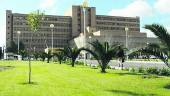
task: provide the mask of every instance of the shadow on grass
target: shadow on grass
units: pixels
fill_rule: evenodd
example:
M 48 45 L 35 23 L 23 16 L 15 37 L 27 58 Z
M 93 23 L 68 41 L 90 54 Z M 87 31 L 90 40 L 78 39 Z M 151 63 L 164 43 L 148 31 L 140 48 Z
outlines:
M 119 75 L 124 75 L 122 76 L 127 75 L 145 75 L 140 73 L 134 73 L 126 72 L 124 73 L 113 73 Z
M 2 71 L 15 68 L 14 66 L 0 66 L 0 71 Z
M 120 90 L 106 90 L 113 93 L 114 95 L 114 93 L 123 94 L 130 96 L 158 96 L 155 94 L 140 94 L 128 91 Z
M 166 89 L 170 89 L 170 84 L 167 85 L 163 87 Z
M 38 85 L 38 83 L 36 82 L 27 83 L 29 82 L 22 82 L 24 83 L 20 83 L 18 84 L 25 85 Z

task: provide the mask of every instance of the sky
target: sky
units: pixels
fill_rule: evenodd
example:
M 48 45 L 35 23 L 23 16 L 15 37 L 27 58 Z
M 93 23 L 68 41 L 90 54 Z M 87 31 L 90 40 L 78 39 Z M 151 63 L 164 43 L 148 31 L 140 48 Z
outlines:
M 92 7 L 96 7 L 96 14 L 98 15 L 102 15 L 121 16 L 126 16 L 133 17 L 140 16 L 141 32 L 146 32 L 148 37 L 154 37 L 154 35 L 150 32 L 147 30 L 143 28 L 145 24 L 151 24 L 156 23 L 160 24 L 164 26 L 170 31 L 170 7 L 169 9 L 170 0 L 89 0 L 89 6 Z M 39 9 L 40 10 L 45 11 L 45 14 L 52 15 L 64 15 L 70 13 L 71 9 L 70 11 L 72 5 L 78 5 L 82 4 L 83 0 L 0 0 L 0 38 L 1 38 L 0 42 L 0 46 L 4 46 L 5 45 L 6 23 L 6 10 L 12 10 L 13 13 L 29 13 L 31 12 Z

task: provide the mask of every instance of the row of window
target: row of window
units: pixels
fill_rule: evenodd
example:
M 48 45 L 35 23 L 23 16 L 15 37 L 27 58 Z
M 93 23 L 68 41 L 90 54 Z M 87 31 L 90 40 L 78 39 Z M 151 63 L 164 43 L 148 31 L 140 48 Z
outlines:
M 63 21 L 67 22 L 67 21 L 71 22 L 72 18 L 71 20 L 71 16 L 70 18 L 66 17 L 64 18 L 63 16 L 59 17 L 55 16 L 57 17 L 53 16 L 55 17 L 42 17 L 42 21 L 61 21 L 65 22 Z M 13 19 L 16 20 L 20 21 L 21 20 L 26 20 L 28 18 L 25 16 L 14 16 Z
M 53 23 L 55 27 L 71 27 L 71 23 Z M 28 23 L 27 22 L 15 21 L 14 20 L 13 25 L 26 25 L 27 27 Z M 51 23 L 43 23 L 39 26 L 48 26 L 49 27 Z
M 122 18 L 124 17 L 120 18 L 115 18 L 117 17 L 113 18 L 115 17 L 109 17 L 97 16 L 96 18 L 97 20 L 101 20 L 114 21 L 121 21 L 134 22 L 139 22 L 139 20 L 137 19 L 132 19 Z
M 71 29 L 70 29 L 66 28 L 68 29 L 60 28 L 52 28 L 54 29 L 50 28 L 42 28 L 37 30 L 39 31 L 37 32 L 42 32 L 46 31 L 47 32 L 51 32 L 53 30 L 55 32 L 71 32 L 73 30 Z M 15 27 L 14 26 L 13 31 L 27 31 L 31 32 L 31 29 L 29 27 L 25 28 L 21 27 Z
M 98 29 L 96 30 L 117 30 L 122 31 L 123 30 L 124 32 L 125 28 L 123 27 L 108 27 L 100 26 L 95 27 Z M 140 29 L 138 28 L 129 28 L 129 31 L 140 31 Z
M 133 24 L 127 23 L 122 23 L 110 22 L 96 22 L 97 24 L 102 25 L 111 25 L 124 26 L 128 26 L 139 27 L 141 25 L 137 24 Z

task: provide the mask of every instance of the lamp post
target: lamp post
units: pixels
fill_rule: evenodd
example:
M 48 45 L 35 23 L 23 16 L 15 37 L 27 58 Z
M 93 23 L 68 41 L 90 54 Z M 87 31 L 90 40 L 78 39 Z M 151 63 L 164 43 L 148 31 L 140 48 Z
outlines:
M 86 6 L 83 7 L 84 20 L 84 47 L 86 47 Z M 84 65 L 86 65 L 86 52 L 84 50 Z
M 19 52 L 20 48 L 19 49 L 20 45 L 19 47 L 20 43 L 19 45 L 20 39 L 20 37 L 21 31 L 17 31 L 18 37 L 18 54 L 19 56 Z
M 52 47 L 52 52 L 51 52 L 53 56 L 53 33 L 54 29 L 53 31 L 54 27 L 54 24 L 50 24 L 50 26 L 52 33 L 52 38 L 51 36 L 52 43 L 51 41 L 52 45 L 51 43 Z M 53 62 L 53 58 L 52 56 L 52 60 Z
M 129 28 L 127 27 L 125 27 L 126 35 L 126 47 L 128 50 L 128 34 Z M 126 57 L 127 55 L 126 59 L 128 60 L 128 55 L 126 50 Z
M 89 36 L 90 42 L 91 43 L 91 38 L 93 37 Z M 91 53 L 90 55 L 90 60 L 91 58 Z M 90 51 L 91 49 L 91 45 L 90 46 Z

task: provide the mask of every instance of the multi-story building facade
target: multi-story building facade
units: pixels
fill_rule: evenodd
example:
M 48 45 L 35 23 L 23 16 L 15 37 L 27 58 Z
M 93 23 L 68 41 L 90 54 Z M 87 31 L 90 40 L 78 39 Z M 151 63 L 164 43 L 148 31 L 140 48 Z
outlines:
M 9 46 L 11 41 L 13 41 L 17 44 L 18 39 L 18 35 L 20 35 L 20 41 L 22 41 L 27 49 L 28 47 L 29 49 L 30 45 L 29 43 L 32 39 L 31 46 L 36 50 L 43 50 L 52 46 L 51 42 L 52 40 L 52 32 L 53 30 L 53 34 L 54 40 L 53 38 L 54 43 L 53 47 L 61 48 L 67 45 L 68 44 L 68 40 L 72 39 L 71 38 L 72 25 L 71 22 L 72 20 L 70 16 L 60 16 L 44 15 L 46 16 L 42 19 L 40 28 L 39 29 L 37 32 L 31 32 L 31 30 L 26 20 L 27 16 L 27 14 L 12 13 L 12 11 L 8 10 L 6 12 L 6 19 L 7 17 L 6 24 L 6 45 Z M 54 24 L 54 28 L 50 28 L 50 24 Z M 19 31 L 22 33 L 18 34 L 17 35 L 17 31 Z
M 32 37 L 32 48 L 34 48 L 37 50 L 42 50 L 48 47 L 51 47 L 51 43 L 52 31 L 54 31 L 54 47 L 59 48 L 61 48 L 69 44 L 69 41 L 71 41 L 71 44 L 75 44 L 74 39 L 80 37 L 80 33 L 84 33 L 84 25 L 85 23 L 85 28 L 88 27 L 95 29 L 92 31 L 99 31 L 100 29 L 100 36 L 92 36 L 92 40 L 96 40 L 97 39 L 101 41 L 108 40 L 110 40 L 112 44 L 113 43 L 118 43 L 125 44 L 125 38 L 126 36 L 125 27 L 128 27 L 128 39 L 130 48 L 140 47 L 146 45 L 147 41 L 146 33 L 140 33 L 140 18 L 138 17 L 126 17 L 112 16 L 96 15 L 96 8 L 94 7 L 90 7 L 86 8 L 86 11 L 84 12 L 82 7 L 80 6 L 73 6 L 72 9 L 72 16 L 65 16 L 45 15 L 44 19 L 41 21 L 42 23 L 37 33 L 31 33 L 30 27 L 28 25 L 26 21 L 26 18 L 27 14 L 12 13 L 12 11 L 8 10 L 6 12 L 6 43 L 8 47 L 10 41 L 13 41 L 17 43 L 17 40 L 18 36 L 17 31 L 21 31 L 20 37 L 20 41 L 22 41 L 25 45 L 27 49 L 29 46 L 29 42 Z M 54 29 L 50 29 L 50 24 L 54 24 Z M 86 36 L 87 41 L 89 41 L 88 38 L 89 35 L 86 30 L 87 35 Z M 85 17 L 84 19 L 84 15 L 85 13 Z

